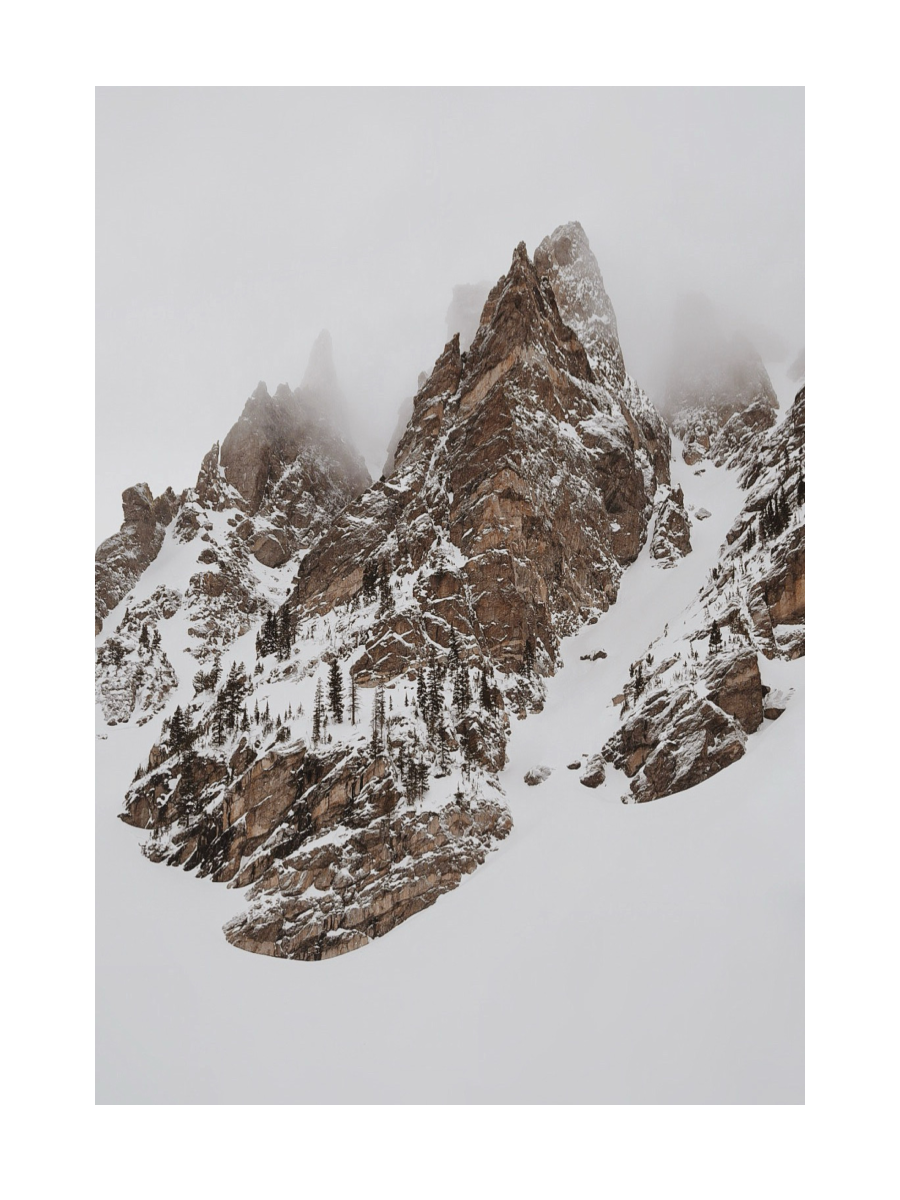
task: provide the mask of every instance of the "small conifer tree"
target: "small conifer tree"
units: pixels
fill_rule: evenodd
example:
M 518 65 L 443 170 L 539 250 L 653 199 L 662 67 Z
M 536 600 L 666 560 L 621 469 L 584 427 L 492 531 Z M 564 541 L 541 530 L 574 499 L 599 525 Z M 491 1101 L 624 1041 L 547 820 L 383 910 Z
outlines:
M 339 663 L 336 658 L 330 665 L 328 686 L 329 694 L 329 703 L 334 720 L 338 723 L 342 723 L 344 707 L 343 694 L 343 682 Z
M 711 653 L 716 653 L 722 649 L 722 635 L 717 621 L 713 620 L 710 632 L 709 641 L 709 649 Z

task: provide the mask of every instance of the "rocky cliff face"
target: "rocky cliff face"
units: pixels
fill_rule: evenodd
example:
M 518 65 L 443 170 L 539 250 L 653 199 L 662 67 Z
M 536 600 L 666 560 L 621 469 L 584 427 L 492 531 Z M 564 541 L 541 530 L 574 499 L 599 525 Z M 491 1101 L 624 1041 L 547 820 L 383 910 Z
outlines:
M 683 443 L 683 458 L 691 465 L 707 457 L 719 466 L 733 458 L 740 445 L 775 422 L 778 402 L 762 360 L 751 344 L 741 335 L 726 337 L 720 327 L 712 305 L 704 296 L 686 297 L 676 319 L 675 354 L 670 369 L 663 409 L 673 431 Z
M 118 533 L 103 542 L 97 549 L 95 559 L 95 636 L 101 632 L 106 615 L 116 607 L 158 554 L 167 530 L 180 502 L 171 489 L 154 499 L 148 485 L 143 483 L 127 489 L 122 495 L 123 523 Z
M 727 535 L 719 560 L 676 632 L 666 629 L 631 667 L 631 677 L 622 690 L 621 726 L 604 748 L 605 758 L 631 778 L 631 790 L 636 801 L 650 800 L 689 788 L 744 756 L 747 738 L 767 719 L 778 719 L 788 698 L 773 693 L 761 676 L 760 659 L 795 659 L 805 652 L 805 491 L 804 468 L 805 389 L 800 390 L 783 422 L 743 449 L 743 461 L 735 463 L 745 495 L 743 507 Z
M 586 240 L 567 226 L 542 243 L 550 275 L 541 275 L 520 244 L 508 272 L 489 293 L 470 350 L 453 337 L 415 396 L 410 421 L 397 447 L 392 472 L 335 515 L 329 527 L 298 562 L 291 594 L 257 637 L 255 666 L 242 665 L 231 693 L 225 683 L 208 700 L 203 692 L 186 715 L 189 732 L 169 726 L 127 799 L 126 820 L 152 830 L 151 856 L 254 888 L 251 906 L 227 931 L 235 945 L 271 954 L 314 959 L 357 947 L 430 903 L 461 880 L 510 829 L 510 816 L 498 797 L 488 798 L 504 761 L 510 719 L 542 706 L 543 676 L 556 670 L 560 638 L 613 603 L 622 571 L 646 540 L 658 486 L 667 482 L 670 446 L 665 428 L 621 364 L 612 311 Z M 224 448 L 215 468 L 247 505 L 264 503 L 265 487 Z M 567 322 L 567 313 L 583 325 L 588 347 Z
M 634 560 L 644 539 L 658 482 L 667 477 L 668 441 L 658 418 L 652 446 L 630 408 L 640 409 L 643 398 L 625 379 L 615 392 L 603 375 L 598 383 L 588 352 L 564 321 L 549 280 L 541 278 L 520 245 L 509 272 L 490 293 L 471 351 L 463 355 L 455 337 L 446 347 L 414 402 L 413 415 L 396 451 L 393 474 L 348 508 L 300 566 L 293 603 L 298 611 L 325 611 L 350 602 L 360 589 L 366 563 L 400 577 L 415 577 L 415 607 L 409 631 L 383 628 L 373 640 L 380 650 L 367 661 L 368 683 L 383 680 L 412 667 L 431 637 L 427 623 L 446 631 L 450 614 L 457 629 L 501 670 L 521 670 L 528 639 L 545 669 L 552 669 L 559 636 L 612 600 L 622 565 Z M 430 561 L 446 560 L 449 569 L 427 569 Z
M 682 488 L 668 487 L 657 501 L 656 516 L 650 546 L 650 556 L 668 566 L 674 565 L 680 558 L 691 552 L 690 532 L 691 524 L 685 505 Z

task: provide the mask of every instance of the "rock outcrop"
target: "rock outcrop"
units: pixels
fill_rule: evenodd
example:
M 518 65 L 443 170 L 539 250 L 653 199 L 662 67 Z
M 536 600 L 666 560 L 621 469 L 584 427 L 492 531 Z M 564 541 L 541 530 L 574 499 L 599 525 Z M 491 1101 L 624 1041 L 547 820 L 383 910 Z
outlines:
M 597 754 L 589 757 L 579 777 L 579 782 L 584 786 L 593 789 L 599 787 L 605 780 L 606 773 L 602 755 Z
M 124 598 L 159 552 L 167 529 L 175 514 L 179 501 L 170 487 L 155 500 L 146 482 L 127 489 L 122 495 L 123 522 L 119 532 L 106 540 L 97 548 L 95 558 L 95 636 L 101 632 L 105 618 Z
M 637 801 L 647 801 L 692 787 L 744 756 L 747 738 L 766 720 L 780 717 L 787 699 L 770 698 L 759 666 L 767 659 L 795 659 L 805 652 L 805 495 L 804 462 L 805 391 L 801 389 L 783 422 L 743 449 L 743 462 L 734 463 L 746 494 L 742 510 L 728 533 L 717 564 L 686 615 L 685 632 L 657 637 L 645 657 L 632 664 L 630 682 L 624 687 L 620 728 L 604 747 L 604 756 L 631 779 L 631 793 Z
M 657 513 L 650 544 L 650 556 L 665 566 L 672 566 L 691 551 L 690 531 L 691 523 L 684 504 L 684 496 L 681 488 L 669 486 L 662 493 L 657 505 Z

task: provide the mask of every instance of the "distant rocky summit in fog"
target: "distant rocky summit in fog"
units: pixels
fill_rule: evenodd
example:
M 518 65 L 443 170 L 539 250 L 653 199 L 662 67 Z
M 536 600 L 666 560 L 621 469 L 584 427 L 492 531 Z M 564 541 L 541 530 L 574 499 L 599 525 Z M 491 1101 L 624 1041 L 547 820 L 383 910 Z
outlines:
M 721 466 L 744 440 L 774 424 L 778 401 L 762 359 L 750 342 L 742 334 L 724 335 L 711 301 L 700 294 L 684 297 L 676 314 L 674 343 L 663 404 L 663 411 L 673 430 L 682 442 L 685 461 L 691 464 L 707 457 Z

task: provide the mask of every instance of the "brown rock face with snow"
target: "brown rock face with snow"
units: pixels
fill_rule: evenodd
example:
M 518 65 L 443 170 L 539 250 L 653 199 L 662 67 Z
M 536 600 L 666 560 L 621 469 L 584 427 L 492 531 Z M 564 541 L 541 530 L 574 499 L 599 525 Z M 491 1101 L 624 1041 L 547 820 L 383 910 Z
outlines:
M 613 392 L 605 358 L 599 378 L 586 349 L 564 321 L 549 279 L 542 279 L 520 245 L 507 275 L 491 290 L 470 352 L 463 354 L 456 339 L 449 342 L 414 402 L 412 418 L 396 451 L 393 473 L 345 511 L 301 565 L 292 604 L 299 610 L 323 611 L 351 601 L 361 586 L 364 565 L 371 559 L 402 575 L 416 575 L 417 607 L 403 632 L 385 627 L 371 641 L 381 649 L 366 666 L 368 683 L 410 669 L 430 639 L 445 645 L 449 622 L 500 670 L 522 670 L 526 642 L 531 639 L 544 670 L 553 670 L 559 637 L 614 598 L 621 567 L 635 558 L 646 534 L 659 472 L 668 466 L 668 442 L 658 417 L 652 440 L 664 447 L 660 463 L 631 407 L 644 419 L 641 393 L 625 380 Z
M 681 488 L 669 487 L 657 503 L 657 512 L 650 545 L 650 556 L 665 565 L 670 567 L 691 551 L 690 533 L 691 523 L 684 505 L 684 496 Z
M 155 499 L 146 482 L 127 489 L 122 495 L 123 523 L 118 533 L 101 543 L 95 554 L 95 635 L 100 633 L 106 616 L 127 594 L 149 564 L 156 558 L 179 502 L 171 488 Z
M 292 557 L 318 537 L 339 511 L 371 482 L 363 461 L 334 424 L 331 411 L 342 403 L 334 376 L 330 339 L 325 333 L 316 341 L 303 384 L 294 391 L 282 384 L 271 397 L 263 383 L 258 386 L 220 448 L 217 442 L 203 458 L 195 486 L 175 496 L 171 489 L 154 501 L 145 484 L 124 493 L 125 522 L 120 533 L 97 549 L 97 625 L 134 588 L 168 536 L 178 545 L 196 544 L 196 565 L 186 584 L 180 580 L 175 604 L 159 605 L 146 596 L 121 617 L 113 634 L 97 649 L 96 692 L 108 723 L 128 721 L 134 713 L 141 720 L 160 709 L 178 683 L 172 660 L 162 647 L 149 655 L 139 641 L 144 625 L 154 637 L 178 608 L 188 616 L 189 653 L 201 663 L 213 661 L 290 589 Z M 256 565 L 283 570 L 284 579 L 259 572 Z
M 805 586 L 805 504 L 804 461 L 805 392 L 802 388 L 781 425 L 762 432 L 755 441 L 743 440 L 734 466 L 747 493 L 743 507 L 729 532 L 718 563 L 688 611 L 685 634 L 657 639 L 649 656 L 632 665 L 631 679 L 623 693 L 622 726 L 603 748 L 606 758 L 632 779 L 631 790 L 637 802 L 652 800 L 693 786 L 744 756 L 747 738 L 767 719 L 776 719 L 784 708 L 765 698 L 770 690 L 763 681 L 765 659 L 794 659 L 804 654 Z

